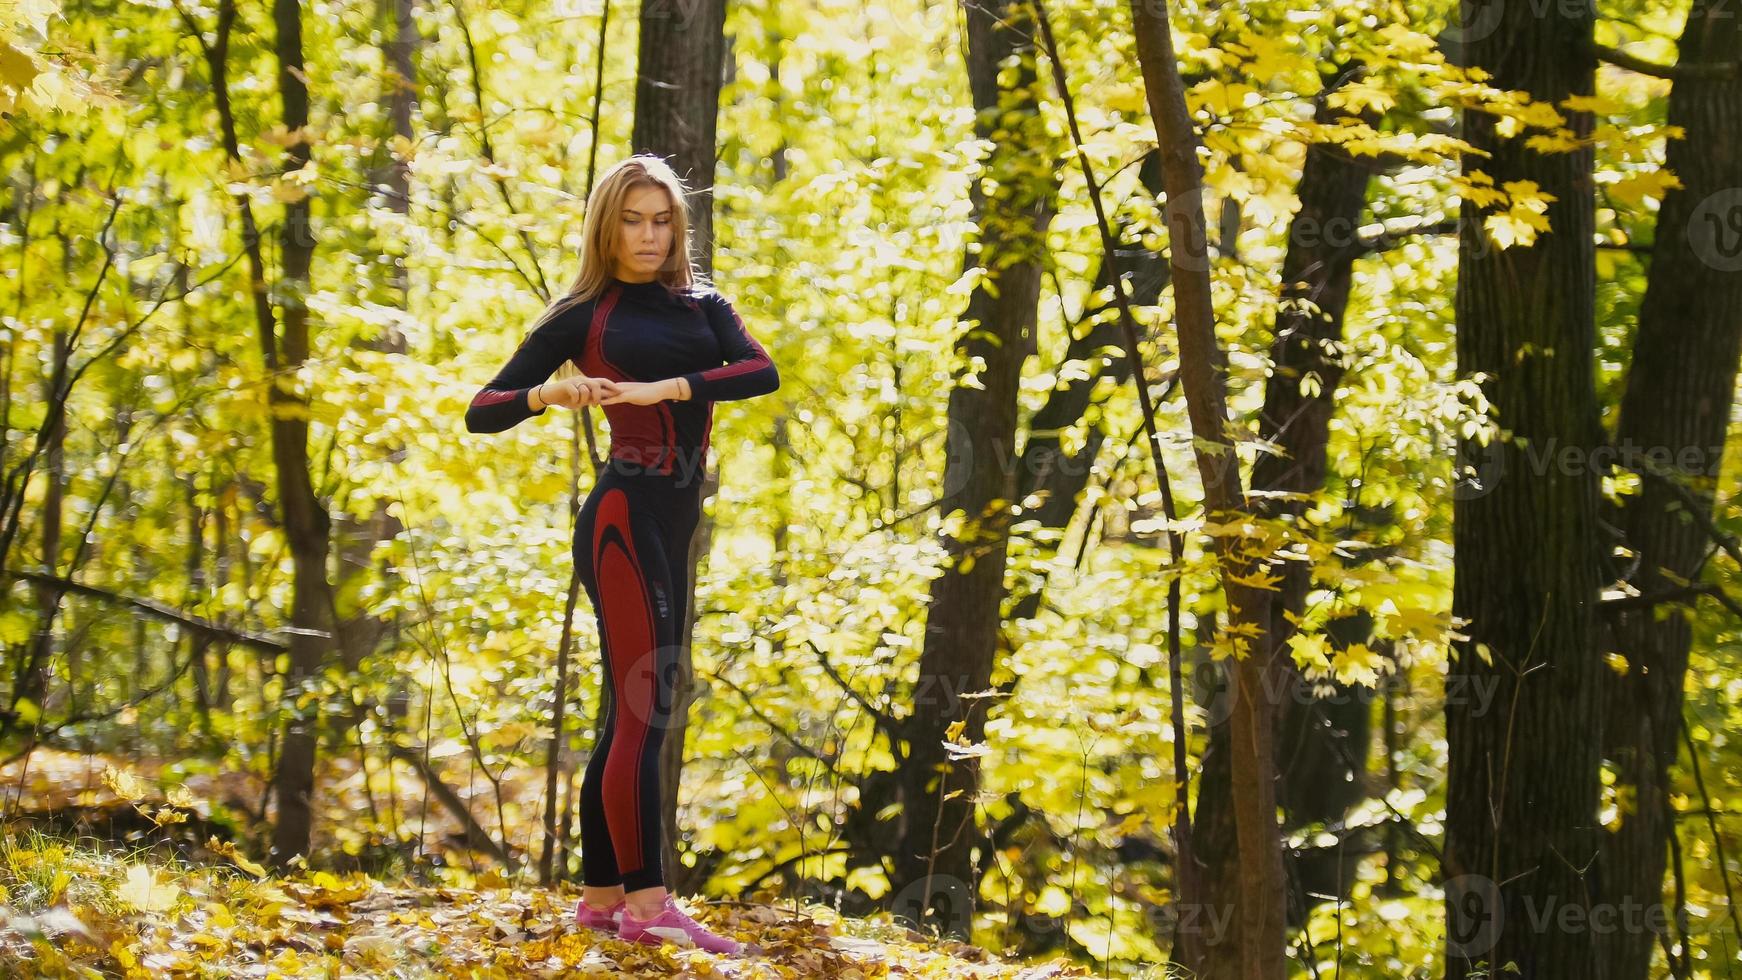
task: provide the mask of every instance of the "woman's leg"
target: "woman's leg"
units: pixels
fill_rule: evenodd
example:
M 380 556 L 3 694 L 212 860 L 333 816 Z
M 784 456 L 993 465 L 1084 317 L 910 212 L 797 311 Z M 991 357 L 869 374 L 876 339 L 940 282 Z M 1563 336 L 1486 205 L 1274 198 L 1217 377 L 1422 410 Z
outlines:
M 683 612 L 672 590 L 664 525 L 657 511 L 667 503 L 656 487 L 611 484 L 599 496 L 590 536 L 602 641 L 613 684 L 612 729 L 599 780 L 602 808 L 630 911 L 652 914 L 664 905 L 664 884 L 661 853 L 659 754 L 671 713 L 677 642 L 676 626 Z
M 654 603 L 665 637 L 657 649 L 654 664 L 657 674 L 660 708 L 657 713 L 658 739 L 649 747 L 657 783 L 657 764 L 667 731 L 677 722 L 675 715 L 675 695 L 680 666 L 678 657 L 687 631 L 688 573 L 688 551 L 700 517 L 699 496 L 682 488 L 663 487 L 656 497 L 658 510 L 656 531 L 663 554 L 664 574 L 649 577 Z M 661 913 L 668 892 L 662 883 L 637 889 L 634 882 L 625 883 L 627 909 L 642 920 Z M 657 798 L 651 807 L 654 822 L 663 828 Z
M 607 909 L 623 898 L 623 886 L 606 819 L 603 795 L 604 771 L 614 728 L 613 680 L 609 657 L 602 651 L 608 641 L 591 546 L 600 498 L 605 485 L 601 483 L 589 494 L 578 517 L 574 553 L 578 573 L 595 613 L 602 650 L 601 660 L 600 710 L 603 717 L 597 729 L 601 734 L 594 747 L 583 775 L 580 797 L 581 854 L 584 901 L 598 909 Z

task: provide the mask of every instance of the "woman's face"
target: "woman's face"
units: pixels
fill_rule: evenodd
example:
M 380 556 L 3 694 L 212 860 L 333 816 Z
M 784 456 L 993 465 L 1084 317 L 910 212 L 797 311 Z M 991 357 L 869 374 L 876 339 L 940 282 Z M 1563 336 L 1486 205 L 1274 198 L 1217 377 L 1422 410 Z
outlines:
M 665 264 L 671 251 L 673 236 L 673 214 L 669 195 L 663 187 L 650 185 L 632 189 L 626 196 L 620 220 L 617 266 L 618 277 L 630 281 L 650 281 Z

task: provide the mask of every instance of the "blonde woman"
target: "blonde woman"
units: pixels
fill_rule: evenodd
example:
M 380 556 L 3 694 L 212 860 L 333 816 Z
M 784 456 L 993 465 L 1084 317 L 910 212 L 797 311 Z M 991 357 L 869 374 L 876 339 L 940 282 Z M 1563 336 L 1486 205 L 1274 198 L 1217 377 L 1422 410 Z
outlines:
M 720 952 L 742 952 L 742 944 L 707 930 L 683 912 L 668 892 L 661 866 L 659 751 L 670 717 L 687 590 L 687 552 L 700 516 L 702 478 L 715 401 L 745 399 L 777 390 L 778 370 L 723 296 L 697 276 L 689 261 L 689 225 L 683 181 L 659 157 L 637 154 L 607 171 L 588 201 L 579 276 L 541 317 L 506 365 L 473 399 L 465 416 L 469 432 L 500 432 L 555 405 L 572 409 L 601 405 L 612 433 L 608 460 L 580 513 L 572 552 L 597 618 L 607 702 L 604 739 L 594 750 L 581 784 L 583 895 L 575 913 L 578 923 L 652 946 L 667 940 Z

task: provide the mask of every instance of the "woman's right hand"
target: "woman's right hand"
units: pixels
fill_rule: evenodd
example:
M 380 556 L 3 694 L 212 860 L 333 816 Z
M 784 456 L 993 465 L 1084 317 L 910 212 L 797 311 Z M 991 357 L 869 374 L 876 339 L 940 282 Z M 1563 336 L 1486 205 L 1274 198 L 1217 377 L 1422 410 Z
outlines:
M 597 404 L 618 393 L 617 385 L 609 379 L 578 375 L 564 380 L 547 382 L 540 390 L 539 396 L 546 404 L 575 409 Z

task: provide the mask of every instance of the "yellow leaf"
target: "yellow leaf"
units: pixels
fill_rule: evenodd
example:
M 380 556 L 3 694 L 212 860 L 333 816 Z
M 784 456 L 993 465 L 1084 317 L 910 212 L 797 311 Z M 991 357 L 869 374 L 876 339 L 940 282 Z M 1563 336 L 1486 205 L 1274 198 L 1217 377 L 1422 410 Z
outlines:
M 187 821 L 187 814 L 168 806 L 163 806 L 158 808 L 154 814 L 149 817 L 160 827 Z
M 105 768 L 102 778 L 105 785 L 120 798 L 130 801 L 141 800 L 146 794 L 145 786 L 130 772 L 112 767 Z
M 1661 201 L 1669 189 L 1682 187 L 1680 180 L 1671 171 L 1660 169 L 1632 174 L 1612 184 L 1609 190 L 1611 198 L 1637 206 L 1642 204 L 1645 197 L 1651 197 Z
M 1298 666 L 1309 672 L 1317 671 L 1321 672 L 1329 666 L 1329 658 L 1327 652 L 1327 638 L 1321 633 L 1296 633 L 1288 639 L 1292 656 Z
M 1503 213 L 1489 215 L 1485 220 L 1484 225 L 1490 239 L 1502 250 L 1509 248 L 1517 244 L 1530 245 L 1534 242 L 1535 231 L 1526 224 L 1513 219 L 1510 215 Z
M 1540 102 L 1527 102 L 1517 113 L 1517 119 L 1528 126 L 1538 128 L 1559 128 L 1565 126 L 1565 118 L 1548 103 Z
M 1260 568 L 1243 577 L 1231 575 L 1227 576 L 1227 582 L 1251 588 L 1275 591 L 1279 591 L 1279 587 L 1275 584 L 1281 581 L 1282 575 L 1268 575 Z
M 271 185 L 271 190 L 274 198 L 279 201 L 287 203 L 292 203 L 300 201 L 308 197 L 307 191 L 303 188 L 284 181 L 274 181 Z
M 1512 200 L 1514 209 L 1522 208 L 1531 212 L 1540 213 L 1546 211 L 1547 203 L 1556 200 L 1555 196 L 1542 191 L 1536 182 L 1527 180 L 1504 182 L 1503 187 Z
M 0 41 L 0 85 L 21 91 L 29 87 L 40 72 L 39 64 L 33 56 L 6 43 Z
M 149 912 L 166 911 L 173 908 L 181 892 L 180 886 L 172 882 L 157 880 L 154 870 L 144 864 L 134 864 L 129 866 L 125 881 L 116 893 L 119 899 L 138 910 Z
M 1628 107 L 1609 96 L 1593 95 L 1574 95 L 1561 100 L 1560 105 L 1570 111 L 1610 115 L 1622 114 L 1628 111 Z
M 267 877 L 267 870 L 248 859 L 232 841 L 219 841 L 218 837 L 206 842 L 206 849 L 215 855 L 224 856 L 237 867 L 256 877 Z
M 1392 94 L 1377 86 L 1363 83 L 1348 84 L 1332 93 L 1325 99 L 1329 106 L 1347 108 L 1356 114 L 1369 109 L 1375 112 L 1382 113 L 1395 105 L 1396 101 Z
M 1561 129 L 1549 134 L 1534 135 L 1526 139 L 1526 147 L 1543 154 L 1570 152 L 1580 149 L 1584 144 L 1569 130 Z
M 1380 670 L 1384 663 L 1380 655 L 1363 643 L 1355 643 L 1336 653 L 1331 666 L 1338 681 L 1347 684 L 1358 684 L 1364 686 L 1374 686 L 1377 682 Z

